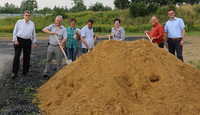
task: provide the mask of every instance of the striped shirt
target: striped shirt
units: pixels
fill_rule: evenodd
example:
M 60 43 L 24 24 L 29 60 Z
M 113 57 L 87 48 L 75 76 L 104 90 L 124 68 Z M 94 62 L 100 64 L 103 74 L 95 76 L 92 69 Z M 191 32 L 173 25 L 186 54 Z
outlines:
M 66 28 L 67 32 L 67 36 L 66 47 L 71 49 L 72 47 L 73 49 L 78 47 L 78 41 L 74 39 L 73 39 L 75 32 L 78 28 L 75 27 L 72 31 L 71 27 L 68 27 Z

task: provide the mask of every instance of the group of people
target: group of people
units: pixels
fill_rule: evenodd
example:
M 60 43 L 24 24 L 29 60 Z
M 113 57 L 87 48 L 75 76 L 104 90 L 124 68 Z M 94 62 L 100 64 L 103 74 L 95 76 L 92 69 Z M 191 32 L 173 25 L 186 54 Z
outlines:
M 51 62 L 54 57 L 56 57 L 57 65 L 57 70 L 62 69 L 62 52 L 60 46 L 65 50 L 68 59 L 73 61 L 76 60 L 76 55 L 78 51 L 78 40 L 81 40 L 82 44 L 82 53 L 84 54 L 95 47 L 91 45 L 95 37 L 98 38 L 98 35 L 95 35 L 92 27 L 94 23 L 93 19 L 89 19 L 84 27 L 80 29 L 76 27 L 76 19 L 72 18 L 70 20 L 70 26 L 66 28 L 62 25 L 62 16 L 58 15 L 55 19 L 55 24 L 52 24 L 44 28 L 42 31 L 49 34 L 49 39 L 47 51 L 47 58 L 44 72 L 43 77 L 48 77 L 51 70 L 50 69 Z M 169 52 L 175 55 L 175 50 L 177 53 L 177 57 L 183 61 L 182 52 L 184 42 L 185 30 L 185 26 L 183 20 L 180 18 L 176 18 L 174 10 L 169 10 L 168 13 L 170 20 L 166 22 L 165 28 L 158 22 L 158 18 L 154 15 L 151 20 L 153 26 L 151 31 L 145 31 L 144 33 L 150 34 L 150 39 L 154 42 L 152 43 L 157 43 L 159 47 L 164 48 L 164 31 L 165 33 L 166 46 L 169 50 Z M 13 39 L 15 52 L 12 71 L 11 77 L 14 78 L 18 76 L 19 66 L 21 52 L 23 49 L 23 57 L 24 61 L 23 66 L 23 75 L 26 76 L 29 70 L 30 60 L 31 48 L 32 44 L 34 49 L 36 46 L 36 36 L 35 27 L 34 23 L 30 20 L 31 12 L 26 10 L 24 13 L 24 19 L 18 20 L 15 26 L 13 33 Z M 115 40 L 120 40 L 120 41 L 125 39 L 125 32 L 124 28 L 120 26 L 120 19 L 114 19 L 114 27 L 112 27 L 110 35 L 107 35 L 107 37 L 111 37 Z M 58 43 L 57 38 L 59 41 Z
M 150 39 L 151 39 L 153 43 L 157 43 L 160 48 L 164 48 L 164 41 L 165 39 L 165 44 L 168 49 L 168 50 L 171 54 L 175 55 L 175 51 L 179 60 L 183 61 L 183 57 L 182 55 L 184 42 L 185 34 L 185 28 L 184 21 L 180 18 L 175 17 L 175 13 L 173 9 L 172 9 L 168 11 L 168 17 L 170 18 L 166 23 L 164 27 L 159 23 L 157 16 L 153 16 L 151 19 L 152 27 L 151 31 L 145 31 L 144 33 L 150 34 Z

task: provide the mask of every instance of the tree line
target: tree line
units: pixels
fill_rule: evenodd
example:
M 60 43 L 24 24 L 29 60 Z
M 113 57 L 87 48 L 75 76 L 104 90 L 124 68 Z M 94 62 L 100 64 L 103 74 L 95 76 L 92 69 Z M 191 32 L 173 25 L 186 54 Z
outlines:
M 55 5 L 53 9 L 46 7 L 42 9 L 38 10 L 38 5 L 36 0 L 23 0 L 21 3 L 20 7 L 17 6 L 11 3 L 12 4 L 7 3 L 3 6 L 0 6 L 0 13 L 8 13 L 12 14 L 16 13 L 21 14 L 26 10 L 28 10 L 32 12 L 33 13 L 45 15 L 50 14 L 59 15 L 57 14 L 64 15 L 65 15 L 66 12 L 73 12 L 88 11 L 86 10 L 93 11 L 107 11 L 112 10 L 112 8 L 108 6 L 104 6 L 102 3 L 98 2 L 92 5 L 91 5 L 88 9 L 84 3 L 84 0 L 72 0 L 74 5 L 73 7 L 69 9 L 65 6 L 66 7 L 56 7 Z M 159 7 L 166 5 L 170 6 L 171 8 L 175 8 L 175 5 L 188 4 L 199 4 L 200 0 L 142 0 L 144 1 L 138 0 L 114 0 L 113 5 L 114 3 L 115 9 L 125 9 L 129 8 L 131 16 L 135 17 L 140 16 L 144 16 L 150 13 L 152 13 L 156 11 Z
M 57 13 L 59 12 L 63 13 L 61 12 L 73 12 L 88 11 L 86 10 L 93 11 L 107 11 L 112 10 L 112 8 L 108 6 L 104 6 L 103 3 L 97 2 L 96 3 L 92 5 L 87 9 L 86 5 L 85 5 L 83 0 L 72 0 L 74 5 L 72 8 L 68 9 L 67 6 L 63 7 L 60 7 L 54 6 L 54 8 L 52 9 L 48 7 L 46 7 L 42 9 L 39 10 L 38 7 L 37 1 L 35 0 L 23 0 L 21 3 L 20 7 L 17 6 L 11 3 L 9 5 L 8 1 L 4 6 L 0 6 L 0 13 L 11 13 L 9 14 L 18 13 L 18 14 L 22 13 L 27 10 L 31 11 L 33 13 L 37 13 L 45 15 L 47 14 L 51 14 L 57 12 Z

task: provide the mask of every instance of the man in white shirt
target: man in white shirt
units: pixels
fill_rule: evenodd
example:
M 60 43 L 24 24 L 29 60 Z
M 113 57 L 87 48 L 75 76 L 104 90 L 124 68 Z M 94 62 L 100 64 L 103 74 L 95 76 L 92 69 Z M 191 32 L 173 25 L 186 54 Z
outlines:
M 36 36 L 35 27 L 34 23 L 30 20 L 31 12 L 29 11 L 25 11 L 24 14 L 24 19 L 18 20 L 16 24 L 15 25 L 13 33 L 13 38 L 12 40 L 14 43 L 15 54 L 13 64 L 12 72 L 11 77 L 14 78 L 18 76 L 19 65 L 21 52 L 23 48 L 23 62 L 24 60 L 23 67 L 23 75 L 27 76 L 26 75 L 29 70 L 30 62 L 31 46 L 32 44 L 35 49 L 36 45 L 35 43 L 36 41 Z
M 82 53 L 85 53 L 83 54 L 87 53 L 91 46 L 92 42 L 94 38 L 94 34 L 92 26 L 94 22 L 93 19 L 89 19 L 86 26 L 85 26 L 81 29 L 81 33 L 82 47 Z M 94 47 L 93 45 L 91 49 L 95 48 Z M 95 36 L 98 38 L 98 35 Z

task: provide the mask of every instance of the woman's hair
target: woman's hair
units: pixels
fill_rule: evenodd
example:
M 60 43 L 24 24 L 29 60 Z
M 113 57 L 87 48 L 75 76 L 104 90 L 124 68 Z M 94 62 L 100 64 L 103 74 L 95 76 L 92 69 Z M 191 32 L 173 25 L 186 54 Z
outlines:
M 115 21 L 119 21 L 119 25 L 121 23 L 120 19 L 115 19 L 114 22 L 115 24 Z

